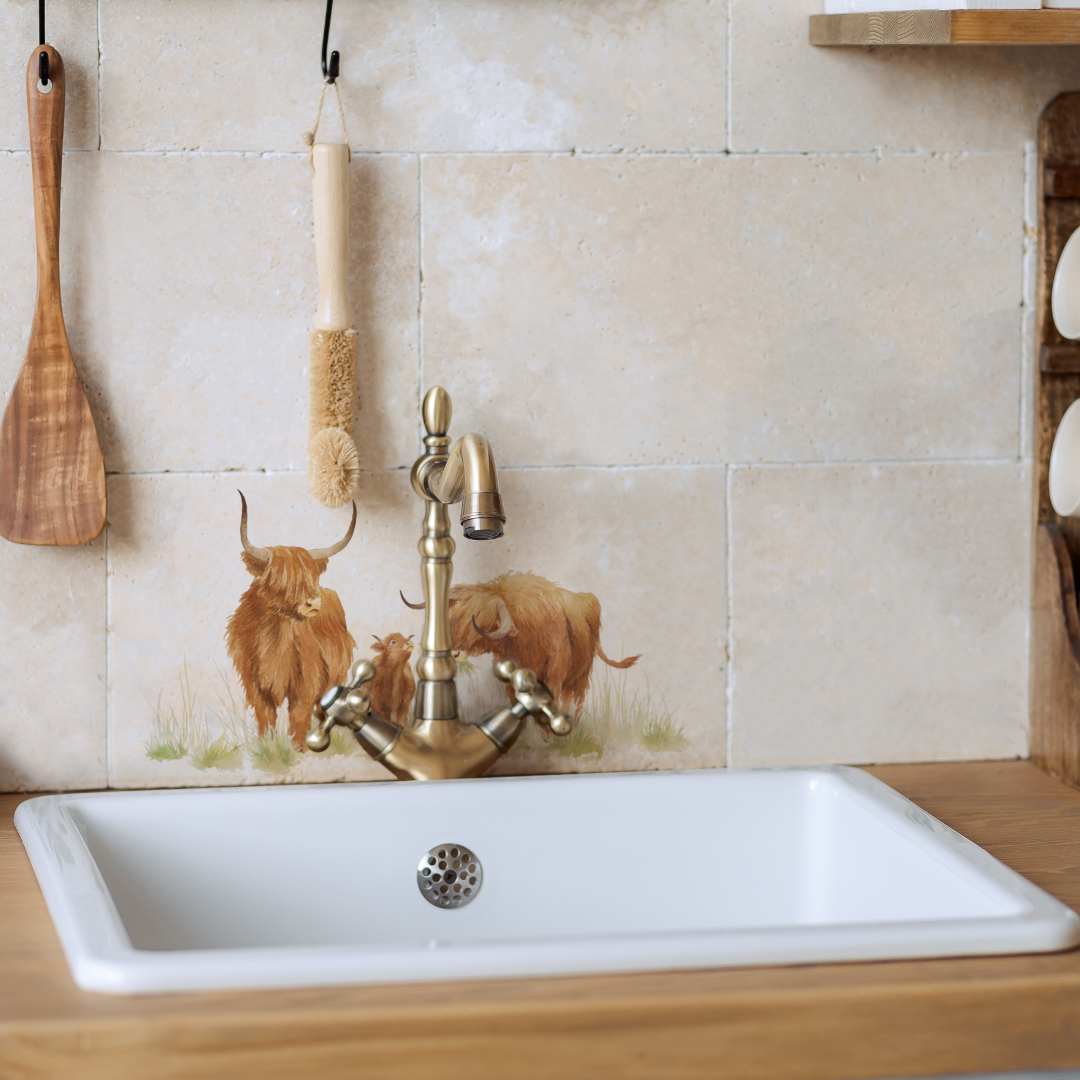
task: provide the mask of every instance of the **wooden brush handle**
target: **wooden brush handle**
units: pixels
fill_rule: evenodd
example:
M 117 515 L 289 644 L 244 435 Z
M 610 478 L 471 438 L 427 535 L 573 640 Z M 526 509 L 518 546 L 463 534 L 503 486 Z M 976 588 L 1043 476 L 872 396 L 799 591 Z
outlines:
M 312 147 L 314 224 L 318 286 L 318 300 L 314 326 L 318 330 L 332 331 L 350 329 L 352 322 L 348 293 L 349 177 L 349 147 L 344 144 L 319 144 Z
M 38 276 L 36 308 L 40 311 L 44 304 L 55 304 L 56 311 L 60 311 L 59 245 L 61 180 L 65 107 L 65 84 L 64 65 L 59 53 L 49 45 L 42 45 L 32 53 L 27 70 L 27 93 L 36 226 Z M 38 88 L 39 56 L 42 51 L 49 55 L 51 91 L 43 94 Z

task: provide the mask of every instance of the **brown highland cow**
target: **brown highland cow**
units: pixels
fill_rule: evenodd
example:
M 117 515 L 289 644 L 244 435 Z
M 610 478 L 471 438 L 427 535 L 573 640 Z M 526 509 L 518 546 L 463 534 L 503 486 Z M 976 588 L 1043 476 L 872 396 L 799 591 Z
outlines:
M 392 633 L 381 639 L 374 635 L 376 644 L 372 647 L 375 654 L 376 677 L 366 686 L 372 697 L 372 711 L 403 726 L 407 723 L 409 710 L 415 691 L 415 678 L 408 661 L 413 649 L 412 636 L 405 638 L 401 633 Z
M 451 638 L 454 650 L 471 657 L 488 653 L 496 659 L 512 657 L 519 665 L 533 669 L 550 690 L 555 701 L 565 710 L 570 702 L 578 713 L 588 690 L 594 661 L 597 656 L 611 667 L 625 669 L 635 664 L 641 654 L 615 662 L 607 657 L 600 644 L 601 604 L 592 593 L 574 593 L 531 573 L 507 573 L 486 583 L 454 585 L 449 592 Z M 416 609 L 424 605 L 407 605 Z
M 304 750 L 304 736 L 309 728 L 313 705 L 328 688 L 344 682 L 356 643 L 348 631 L 344 612 L 336 592 L 320 587 L 319 578 L 326 571 L 329 558 L 342 550 L 353 536 L 357 514 L 355 502 L 351 524 L 343 540 L 328 548 L 309 551 L 298 547 L 257 548 L 249 542 L 247 532 L 247 503 L 241 492 L 242 507 L 240 529 L 244 565 L 255 580 L 242 597 L 238 607 L 227 623 L 226 647 L 243 686 L 248 704 L 254 711 L 260 736 L 275 725 L 279 706 L 288 699 L 289 728 L 295 748 Z

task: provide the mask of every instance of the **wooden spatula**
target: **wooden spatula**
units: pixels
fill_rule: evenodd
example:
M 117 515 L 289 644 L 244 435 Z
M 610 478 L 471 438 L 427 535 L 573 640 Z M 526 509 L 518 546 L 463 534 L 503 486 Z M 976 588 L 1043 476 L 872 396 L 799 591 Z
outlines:
M 35 48 L 26 72 L 37 247 L 37 298 L 27 353 L 0 426 L 0 535 L 13 542 L 37 545 L 76 545 L 95 539 L 105 525 L 106 503 L 104 463 L 91 413 L 72 359 L 61 308 L 59 261 L 59 229 L 65 90 L 64 66 L 60 55 L 48 44 Z M 48 53 L 51 90 L 46 94 L 39 90 L 39 54 Z

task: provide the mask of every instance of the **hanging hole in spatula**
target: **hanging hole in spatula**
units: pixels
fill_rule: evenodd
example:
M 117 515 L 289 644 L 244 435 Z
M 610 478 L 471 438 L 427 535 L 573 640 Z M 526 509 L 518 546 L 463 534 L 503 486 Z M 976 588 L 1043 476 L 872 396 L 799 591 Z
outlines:
M 37 89 L 39 93 L 46 94 L 51 93 L 53 86 L 50 76 L 50 69 L 49 56 L 48 52 L 42 50 L 39 55 L 38 78 Z

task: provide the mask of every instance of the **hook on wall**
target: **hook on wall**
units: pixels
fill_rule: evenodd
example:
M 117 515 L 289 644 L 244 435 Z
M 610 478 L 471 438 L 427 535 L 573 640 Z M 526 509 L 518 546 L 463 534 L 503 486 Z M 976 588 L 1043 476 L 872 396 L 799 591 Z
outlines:
M 333 84 L 339 75 L 340 54 L 336 50 L 331 52 L 328 66 L 327 59 L 327 50 L 332 10 L 333 0 L 327 0 L 321 51 L 321 66 L 324 79 Z M 43 10 L 44 0 L 39 0 Z
M 39 55 L 39 82 L 44 86 L 48 86 L 50 79 L 50 65 L 48 53 L 43 50 Z M 39 42 L 40 46 L 46 44 L 45 33 L 45 0 L 39 0 L 38 7 Z

